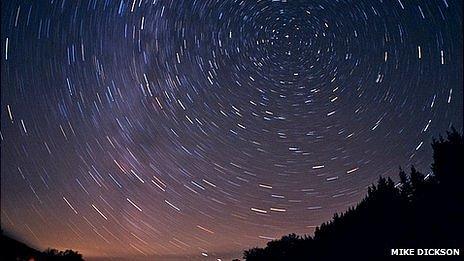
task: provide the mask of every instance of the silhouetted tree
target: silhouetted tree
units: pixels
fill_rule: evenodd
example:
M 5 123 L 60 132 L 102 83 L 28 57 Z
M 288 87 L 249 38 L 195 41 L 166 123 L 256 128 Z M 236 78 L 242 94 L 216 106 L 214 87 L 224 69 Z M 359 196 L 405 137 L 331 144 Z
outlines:
M 307 236 L 303 237 L 293 234 L 283 237 L 279 240 L 270 241 L 265 248 L 254 248 L 244 252 L 244 259 L 249 260 L 339 260 L 343 259 L 364 260 L 390 260 L 390 248 L 462 248 L 464 244 L 464 184 L 463 180 L 464 174 L 461 158 L 464 154 L 463 136 L 453 128 L 447 135 L 446 139 L 441 138 L 432 141 L 433 155 L 432 173 L 426 177 L 413 166 L 408 176 L 400 167 L 399 176 L 399 183 L 396 187 L 393 180 L 389 178 L 380 177 L 376 184 L 370 185 L 366 196 L 355 208 L 351 207 L 344 213 L 335 213 L 331 220 L 322 224 L 315 229 L 314 237 Z
M 401 167 L 399 173 L 399 177 L 400 185 L 401 195 L 404 199 L 409 200 L 409 199 L 412 194 L 412 190 L 410 181 L 408 176 Z
M 51 249 L 49 248 L 43 252 L 44 256 L 47 259 L 45 260 L 56 261 L 54 260 L 59 261 L 63 260 L 70 261 L 79 261 L 83 260 L 82 255 L 75 251 L 69 249 L 64 251 L 60 251 L 55 249 Z
M 22 243 L 3 234 L 3 230 L 2 229 L 1 240 L 0 261 L 6 260 L 5 261 L 13 260 L 20 261 L 28 261 L 32 260 L 37 261 L 82 261 L 83 259 L 82 255 L 75 251 L 71 250 L 60 251 L 55 249 L 48 249 L 42 252 L 32 248 L 23 243 Z

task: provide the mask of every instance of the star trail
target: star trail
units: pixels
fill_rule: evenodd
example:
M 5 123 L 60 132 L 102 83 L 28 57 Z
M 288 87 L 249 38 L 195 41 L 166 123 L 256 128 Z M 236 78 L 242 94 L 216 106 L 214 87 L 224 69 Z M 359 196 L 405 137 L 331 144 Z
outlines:
M 462 130 L 462 42 L 462 2 L 458 0 L 281 0 L 196 0 L 36 1 L 1 1 L 1 227 L 38 248 L 73 248 L 86 256 L 187 256 L 216 259 L 241 256 L 242 249 L 264 245 L 267 241 L 292 232 L 309 234 L 337 211 L 342 211 L 355 204 L 365 195 L 366 188 L 381 175 L 396 177 L 399 165 L 408 168 L 412 163 L 427 174 L 430 170 L 432 138 L 454 126 Z

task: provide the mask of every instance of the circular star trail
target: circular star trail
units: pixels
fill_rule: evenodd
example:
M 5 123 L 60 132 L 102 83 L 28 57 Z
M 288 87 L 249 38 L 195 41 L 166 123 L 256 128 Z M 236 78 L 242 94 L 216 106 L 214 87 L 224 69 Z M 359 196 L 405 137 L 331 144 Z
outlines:
M 2 47 L 1 90 L 2 228 L 38 247 L 72 248 L 88 256 L 190 256 L 194 258 L 239 257 L 241 251 L 289 233 L 312 233 L 316 226 L 359 201 L 368 186 L 381 175 L 396 177 L 399 166 L 415 165 L 425 173 L 429 172 L 431 138 L 453 126 L 462 130 L 462 2 L 457 0 L 415 1 L 394 0 L 324 1 L 180 1 L 143 0 L 99 1 L 2 1 L 1 35 Z

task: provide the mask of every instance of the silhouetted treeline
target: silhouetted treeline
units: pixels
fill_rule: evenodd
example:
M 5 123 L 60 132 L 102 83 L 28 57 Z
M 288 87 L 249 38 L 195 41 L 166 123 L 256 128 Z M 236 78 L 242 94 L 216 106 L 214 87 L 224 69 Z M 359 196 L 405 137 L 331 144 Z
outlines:
M 55 249 L 50 249 L 51 248 L 48 249 L 42 253 L 44 260 L 51 261 L 60 261 L 64 260 L 69 261 L 79 261 L 83 260 L 82 255 L 75 251 L 71 250 L 60 251 Z
M 1 241 L 0 260 L 5 261 L 71 261 L 84 261 L 82 255 L 75 251 L 71 250 L 59 251 L 55 249 L 48 249 L 43 252 L 41 252 L 3 234 L 3 229 L 1 235 Z
M 313 237 L 291 234 L 280 239 L 268 242 L 266 248 L 255 248 L 244 251 L 244 258 L 249 261 L 260 260 L 388 260 L 392 258 L 390 249 L 429 248 L 437 249 L 448 248 L 460 248 L 460 254 L 462 259 L 464 243 L 464 175 L 462 158 L 463 154 L 463 136 L 453 128 L 447 135 L 446 139 L 440 138 L 432 142 L 433 154 L 432 175 L 425 176 L 413 167 L 408 174 L 400 168 L 399 177 L 399 183 L 395 184 L 390 178 L 380 177 L 377 184 L 369 186 L 366 196 L 356 207 L 352 207 L 342 214 L 335 214 L 332 220 L 317 227 Z

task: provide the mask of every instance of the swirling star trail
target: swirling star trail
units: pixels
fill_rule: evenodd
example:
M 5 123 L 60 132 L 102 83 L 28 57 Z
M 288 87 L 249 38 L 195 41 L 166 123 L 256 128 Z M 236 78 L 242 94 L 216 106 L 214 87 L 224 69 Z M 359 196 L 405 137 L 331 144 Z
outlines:
M 3 228 L 36 247 L 72 248 L 87 256 L 190 255 L 200 258 L 224 258 L 226 252 L 238 257 L 243 249 L 264 244 L 287 233 L 312 233 L 316 226 L 357 202 L 379 175 L 396 176 L 400 165 L 407 168 L 412 163 L 427 174 L 431 160 L 430 139 L 452 126 L 462 129 L 462 0 L 356 0 L 272 1 L 198 0 L 36 1 L 2 1 L 1 33 L 1 160 L 1 220 Z

